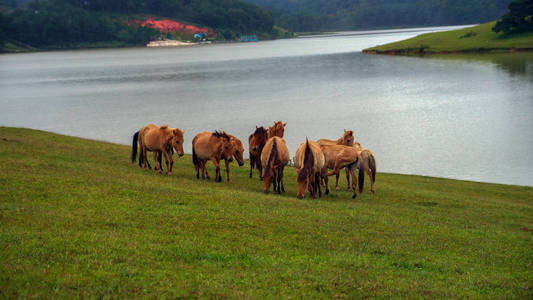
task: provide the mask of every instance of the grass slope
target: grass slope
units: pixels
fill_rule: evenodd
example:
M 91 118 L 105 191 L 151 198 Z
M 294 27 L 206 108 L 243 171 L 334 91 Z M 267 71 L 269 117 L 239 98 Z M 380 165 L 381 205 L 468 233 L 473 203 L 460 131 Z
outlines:
M 436 53 L 459 52 L 476 52 L 499 51 L 508 51 L 511 49 L 533 49 L 533 32 L 516 35 L 508 37 L 504 37 L 501 33 L 496 33 L 491 30 L 495 23 L 493 22 L 458 30 L 423 34 L 413 38 L 362 50 L 366 53 L 403 54 Z
M 218 183 L 195 179 L 190 155 L 177 160 L 173 176 L 160 175 L 130 164 L 130 147 L 32 130 L 0 127 L 0 268 L 0 294 L 2 298 L 143 297 L 277 298 L 284 297 L 313 298 L 349 297 L 436 298 L 533 298 L 533 188 L 479 183 L 414 176 L 378 173 L 376 196 L 366 192 L 353 201 L 347 191 L 337 192 L 317 200 L 296 198 L 294 169 L 288 168 L 285 179 L 286 195 L 264 195 L 256 172 L 253 179 L 248 179 L 248 168 L 232 165 L 233 183 Z

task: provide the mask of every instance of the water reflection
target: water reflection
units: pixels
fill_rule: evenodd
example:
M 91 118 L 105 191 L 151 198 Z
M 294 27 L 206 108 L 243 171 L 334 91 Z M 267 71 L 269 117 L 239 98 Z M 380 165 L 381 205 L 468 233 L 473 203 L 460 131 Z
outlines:
M 498 53 L 476 54 L 464 54 L 438 55 L 432 56 L 431 59 L 454 60 L 462 60 L 470 62 L 492 63 L 501 70 L 513 76 L 524 76 L 533 81 L 533 52 L 519 52 L 517 53 Z

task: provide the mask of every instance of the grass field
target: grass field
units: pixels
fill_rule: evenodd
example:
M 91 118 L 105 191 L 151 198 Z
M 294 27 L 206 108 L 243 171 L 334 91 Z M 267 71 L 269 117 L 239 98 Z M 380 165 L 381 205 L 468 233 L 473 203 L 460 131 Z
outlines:
M 295 171 L 290 168 L 286 171 L 284 195 L 264 195 L 256 172 L 253 179 L 248 179 L 248 164 L 241 168 L 232 163 L 233 181 L 229 184 L 195 179 L 190 155 L 177 159 L 172 177 L 141 169 L 130 161 L 130 147 L 26 129 L 0 127 L 0 297 L 71 298 L 176 298 L 367 298 L 533 298 L 533 188 L 479 183 L 414 176 L 377 173 L 376 195 L 368 194 L 368 180 L 364 193 L 353 200 L 348 191 L 335 192 L 320 199 L 296 199 Z
M 489 52 L 508 51 L 511 49 L 526 49 L 533 50 L 533 32 L 525 33 L 512 36 L 506 37 L 501 33 L 496 33 L 491 30 L 495 23 L 493 22 L 458 30 L 423 34 L 413 38 L 384 45 L 381 45 L 363 50 L 366 53 L 405 54 L 461 52 Z

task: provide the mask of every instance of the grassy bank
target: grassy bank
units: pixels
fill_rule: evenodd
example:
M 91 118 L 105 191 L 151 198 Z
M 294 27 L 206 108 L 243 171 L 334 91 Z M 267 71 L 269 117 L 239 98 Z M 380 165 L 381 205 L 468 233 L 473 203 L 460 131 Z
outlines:
M 421 54 L 444 53 L 465 53 L 488 52 L 497 52 L 520 51 L 533 50 L 533 32 L 520 34 L 506 37 L 501 33 L 496 33 L 491 30 L 495 23 L 493 22 L 458 30 L 423 34 L 413 38 L 401 41 L 366 49 L 362 51 L 371 54 Z
M 248 179 L 248 166 L 239 168 L 233 162 L 231 183 L 196 180 L 190 156 L 177 159 L 173 176 L 160 175 L 130 164 L 130 147 L 25 129 L 0 128 L 0 262 L 0 295 L 4 298 L 22 297 L 53 298 L 89 297 L 219 297 L 266 298 L 293 297 L 304 298 L 359 297 L 426 298 L 529 298 L 533 297 L 533 188 L 378 173 L 375 196 L 366 192 L 352 201 L 348 191 L 335 192 L 318 200 L 296 199 L 295 172 L 290 167 L 286 173 L 284 195 L 264 195 L 256 172 L 253 179 Z

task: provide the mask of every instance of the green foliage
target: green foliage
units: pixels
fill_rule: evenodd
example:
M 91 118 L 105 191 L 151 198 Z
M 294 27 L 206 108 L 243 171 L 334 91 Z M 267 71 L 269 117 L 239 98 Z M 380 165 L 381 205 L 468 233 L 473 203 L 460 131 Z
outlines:
M 427 53 L 450 52 L 478 52 L 501 51 L 508 51 L 513 48 L 520 49 L 529 49 L 533 48 L 533 32 L 529 32 L 517 34 L 510 37 L 504 37 L 500 34 L 496 33 L 491 30 L 496 22 L 492 22 L 458 30 L 423 34 L 413 38 L 367 49 L 364 51 L 377 51 L 378 53 L 394 51 L 397 54 L 416 54 L 422 52 Z
M 503 32 L 506 34 L 515 34 L 517 33 L 533 31 L 533 0 L 513 0 L 509 5 L 509 12 L 504 15 L 495 25 L 492 30 L 496 32 Z
M 372 1 L 366 0 L 294 0 L 290 1 L 284 0 L 245 0 L 270 9 L 273 13 L 277 23 L 295 31 L 338 30 L 349 30 L 369 28 L 381 28 L 427 26 L 482 23 L 497 19 L 503 14 L 510 0 L 478 0 L 474 1 L 454 0 L 376 0 Z M 304 23 L 296 22 L 301 18 Z
M 375 196 L 365 192 L 353 200 L 342 181 L 343 190 L 318 199 L 296 199 L 296 173 L 293 168 L 286 168 L 284 181 L 287 192 L 282 195 L 264 195 L 255 171 L 253 180 L 248 178 L 248 163 L 240 168 L 231 163 L 232 183 L 196 180 L 190 154 L 175 160 L 172 176 L 161 175 L 129 163 L 130 147 L 18 128 L 0 128 L 0 262 L 0 295 L 4 298 L 70 299 L 75 298 L 223 298 L 274 299 L 388 298 L 485 299 L 532 298 L 531 279 L 533 275 L 533 188 L 479 183 L 414 176 L 378 173 Z M 207 163 L 211 174 L 213 164 Z

